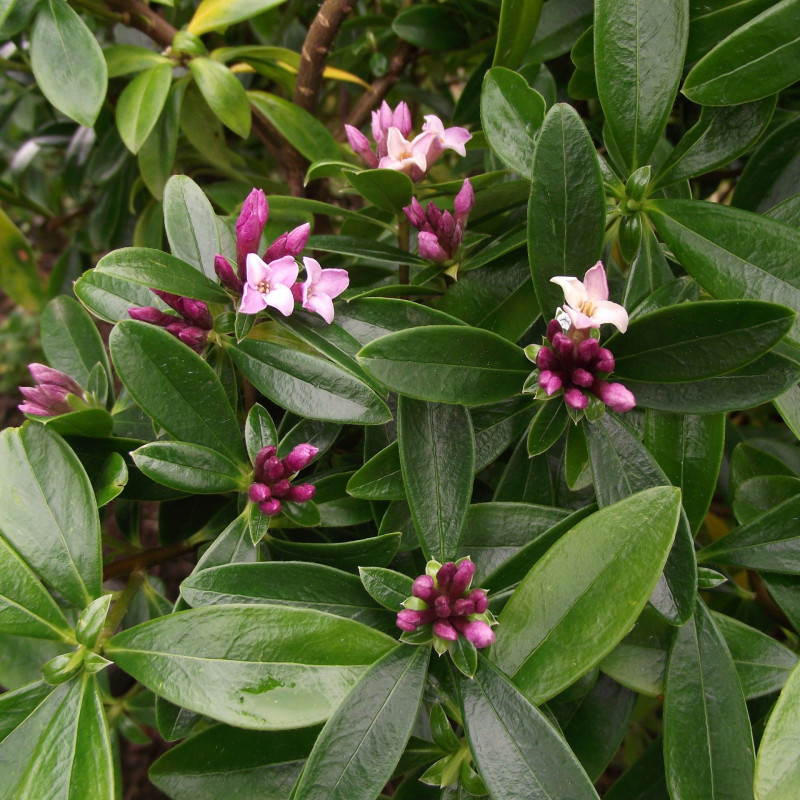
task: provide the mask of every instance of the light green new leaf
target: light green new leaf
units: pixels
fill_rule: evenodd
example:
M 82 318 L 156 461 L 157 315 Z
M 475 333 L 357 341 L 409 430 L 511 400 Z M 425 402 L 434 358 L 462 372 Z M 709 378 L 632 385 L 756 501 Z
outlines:
M 221 122 L 239 136 L 245 138 L 249 135 L 251 124 L 251 113 L 247 95 L 241 83 L 228 67 L 212 59 L 204 57 L 196 57 L 189 62 L 189 67 L 201 93 L 211 109 Z
M 213 30 L 224 28 L 228 26 L 254 17 L 282 4 L 285 0 L 202 0 L 195 12 L 187 27 L 189 32 L 198 36 Z
M 141 73 L 126 86 L 119 97 L 116 108 L 116 121 L 120 136 L 130 151 L 136 155 L 155 126 L 162 111 L 168 95 L 172 79 L 172 62 L 155 65 Z

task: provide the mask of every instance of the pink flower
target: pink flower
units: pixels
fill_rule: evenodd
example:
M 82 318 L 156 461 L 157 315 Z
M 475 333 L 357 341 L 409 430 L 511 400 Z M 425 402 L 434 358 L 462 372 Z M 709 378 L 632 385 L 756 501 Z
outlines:
M 302 284 L 295 284 L 292 290 L 295 299 L 302 304 L 303 308 L 318 314 L 329 324 L 333 321 L 334 314 L 333 299 L 342 293 L 349 286 L 349 276 L 346 270 L 340 269 L 323 269 L 315 259 L 308 257 L 303 257 L 307 278 Z
M 452 149 L 462 157 L 466 155 L 465 144 L 473 137 L 464 127 L 452 127 L 445 129 L 441 120 L 436 115 L 425 115 L 426 121 L 422 128 L 423 132 L 430 132 L 436 134 L 433 142 L 435 155 L 433 159 L 429 159 L 429 166 L 445 149 Z
M 286 256 L 266 264 L 256 253 L 248 253 L 246 260 L 247 281 L 244 285 L 242 299 L 239 308 L 240 312 L 250 314 L 257 313 L 269 306 L 276 308 L 285 316 L 289 316 L 294 308 L 294 299 L 291 289 L 296 280 L 299 270 L 297 264 L 292 256 Z
M 422 133 L 409 142 L 401 133 L 399 129 L 393 127 L 388 130 L 387 141 L 387 156 L 380 158 L 379 168 L 393 169 L 402 172 L 410 177 L 415 182 L 423 178 L 429 166 L 426 156 L 429 150 L 434 134 Z
M 406 103 L 401 101 L 393 112 L 384 99 L 379 110 L 372 112 L 372 130 L 373 138 L 376 144 L 379 159 L 387 155 L 387 142 L 389 129 L 393 127 L 397 129 L 403 137 L 408 137 L 411 131 L 411 120 L 410 111 Z
M 623 333 L 628 329 L 628 313 L 621 305 L 608 301 L 609 293 L 605 271 L 602 262 L 598 262 L 586 272 L 583 283 L 574 277 L 564 276 L 552 277 L 551 281 L 561 286 L 564 292 L 566 303 L 563 307 L 574 327 L 579 330 L 598 328 L 604 323 L 612 323 Z
M 60 371 L 39 363 L 31 363 L 28 368 L 37 385 L 33 387 L 21 386 L 20 391 L 27 400 L 19 405 L 20 412 L 41 416 L 57 416 L 77 410 L 69 402 L 68 397 L 72 395 L 81 400 L 85 400 L 84 391 L 71 377 Z

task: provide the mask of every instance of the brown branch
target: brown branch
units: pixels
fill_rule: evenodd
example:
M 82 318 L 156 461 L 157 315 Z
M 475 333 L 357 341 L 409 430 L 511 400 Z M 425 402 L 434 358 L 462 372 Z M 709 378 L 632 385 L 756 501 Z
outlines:
M 141 31 L 163 47 L 169 47 L 172 43 L 177 30 L 159 14 L 140 0 L 106 0 L 107 7 L 129 16 L 126 24 Z
M 183 540 L 169 545 L 144 551 L 108 564 L 103 571 L 103 581 L 116 576 L 130 573 L 136 570 L 143 570 L 194 550 L 198 545 L 187 540 Z
M 352 7 L 352 0 L 325 0 L 310 26 L 301 51 L 301 60 L 298 72 L 293 100 L 295 104 L 307 111 L 314 112 L 316 108 L 324 70 L 332 43 L 337 34 L 342 23 Z

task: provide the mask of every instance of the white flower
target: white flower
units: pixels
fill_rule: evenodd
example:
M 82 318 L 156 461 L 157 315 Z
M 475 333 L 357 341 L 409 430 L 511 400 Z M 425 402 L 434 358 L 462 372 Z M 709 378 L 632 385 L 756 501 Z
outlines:
M 609 292 L 603 263 L 599 261 L 586 272 L 582 283 L 576 278 L 568 276 L 555 276 L 550 281 L 560 285 L 564 292 L 566 303 L 563 307 L 575 328 L 579 330 L 585 330 L 589 328 L 599 328 L 601 324 L 610 323 L 614 325 L 623 333 L 628 329 L 628 314 L 624 307 L 608 300 Z

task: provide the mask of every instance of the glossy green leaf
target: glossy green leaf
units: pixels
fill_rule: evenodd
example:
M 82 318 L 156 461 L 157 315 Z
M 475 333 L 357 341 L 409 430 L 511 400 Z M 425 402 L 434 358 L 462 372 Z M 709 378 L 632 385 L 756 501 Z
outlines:
M 675 632 L 667 673 L 664 710 L 664 751 L 667 780 L 672 800 L 707 800 L 719 798 L 741 799 L 752 798 L 752 788 L 754 761 L 752 735 L 744 698 L 731 656 L 705 605 L 698 599 L 694 617 Z
M 800 792 L 800 768 L 793 745 L 800 730 L 800 668 L 795 667 L 773 710 L 761 740 L 756 761 L 754 789 L 756 800 L 787 800 Z
M 139 149 L 138 158 L 139 171 L 145 184 L 155 199 L 160 202 L 163 198 L 164 189 L 171 174 L 177 151 L 180 113 L 184 95 L 189 83 L 184 79 L 173 83 L 161 114 L 150 134 Z M 161 233 L 159 225 L 159 238 Z M 142 243 L 134 241 L 137 245 Z
M 544 455 L 528 457 L 526 443 L 523 437 L 514 449 L 497 484 L 493 497 L 493 501 L 516 501 L 546 505 L 553 503 L 553 488 L 548 456 Z
M 173 703 L 237 726 L 258 729 L 275 730 L 315 724 L 327 718 L 370 664 L 394 647 L 395 640 L 353 621 L 307 609 L 265 605 L 229 605 L 203 607 L 159 618 L 116 635 L 106 645 L 106 654 L 134 677 Z M 229 634 L 232 630 L 240 631 L 234 640 Z
M 540 0 L 504 0 L 501 5 L 500 18 L 498 29 L 498 36 L 492 64 L 495 67 L 507 67 L 511 69 L 519 68 L 537 28 L 543 4 Z
M 470 747 L 482 777 L 493 796 L 507 800 L 555 800 L 569 796 L 574 800 L 594 800 L 598 797 L 589 778 L 572 752 L 550 722 L 522 692 L 484 658 L 480 657 L 474 679 L 460 678 L 459 693 L 466 732 Z
M 106 255 L 98 262 L 94 274 L 120 278 L 133 283 L 212 303 L 229 303 L 229 297 L 223 288 L 183 260 L 164 252 L 147 248 L 121 248 Z
M 709 507 L 716 485 L 724 444 L 725 420 L 723 415 L 681 415 L 648 410 L 645 420 L 644 444 L 664 471 L 671 483 L 681 489 L 683 505 L 693 532 L 698 530 Z
M 6 429 L 0 436 L 0 480 L 9 501 L 0 504 L 0 530 L 11 545 L 42 578 L 61 593 L 72 605 L 83 608 L 101 592 L 101 568 L 100 527 L 92 488 L 87 475 L 74 453 L 61 438 L 39 424 L 29 423 L 19 429 Z
M 153 420 L 178 441 L 201 445 L 222 454 L 238 463 L 245 459 L 239 426 L 222 387 L 212 368 L 199 356 L 165 330 L 148 324 L 130 320 L 117 325 L 110 337 L 111 354 L 118 375 L 136 402 Z
M 387 335 L 367 345 L 359 354 L 358 359 L 367 372 L 389 388 L 409 397 L 436 402 L 476 405 L 500 401 L 520 392 L 531 367 L 521 349 L 495 334 L 478 329 L 447 326 L 424 326 Z
M 733 107 L 714 108 L 706 107 L 702 108 L 699 120 L 684 136 L 658 171 L 654 187 L 666 186 L 701 175 L 729 163 L 748 151 L 761 136 L 772 118 L 777 96 Z
M 392 570 L 378 567 L 359 567 L 359 575 L 362 583 L 367 592 L 379 603 L 392 611 L 398 612 L 403 609 L 402 602 L 411 596 L 413 581 L 410 577 Z
M 669 554 L 680 512 L 680 492 L 670 487 L 656 487 L 639 493 L 604 508 L 579 523 L 557 541 L 533 567 L 509 600 L 500 616 L 496 642 L 492 648 L 493 661 L 536 703 L 552 697 L 602 660 L 628 631 L 654 589 Z M 602 601 L 612 591 L 616 602 L 610 605 Z M 528 609 L 539 609 L 532 619 Z
M 241 83 L 228 67 L 210 58 L 198 57 L 189 60 L 189 67 L 201 93 L 211 109 L 223 124 L 244 139 L 249 135 L 251 124 L 251 115 L 248 97 Z
M 54 689 L 42 681 L 36 681 L 13 691 L 4 692 L 0 697 L 0 742 L 16 729 L 40 704 Z
M 160 757 L 150 768 L 149 777 L 153 784 L 176 800 L 218 800 L 222 797 L 234 797 L 238 800 L 286 800 L 300 774 L 304 761 L 311 749 L 318 733 L 318 728 L 306 728 L 276 732 L 245 730 L 219 725 L 207 729 L 179 744 Z
M 347 173 L 347 179 L 356 191 L 370 203 L 379 208 L 395 215 L 402 214 L 403 207 L 410 205 L 413 192 L 413 184 L 408 176 L 395 170 L 379 169 L 370 169 L 357 172 Z
M 495 66 L 486 73 L 481 94 L 481 112 L 482 128 L 493 151 L 505 164 L 527 179 L 531 174 L 536 134 L 543 122 L 546 108 L 544 99 L 538 92 L 531 88 L 522 76 L 502 66 Z
M 222 251 L 215 215 L 211 205 L 201 188 L 189 176 L 177 175 L 169 179 L 165 187 L 163 201 L 165 227 L 172 254 L 185 263 L 190 264 L 212 281 L 217 281 L 214 269 L 215 255 Z
M 535 456 L 546 452 L 559 439 L 566 429 L 568 421 L 568 416 L 563 398 L 559 396 L 545 401 L 540 404 L 534 414 L 527 436 L 527 450 L 529 457 Z
M 390 420 L 390 413 L 384 402 L 365 384 L 335 364 L 316 356 L 275 343 L 244 340 L 237 346 L 231 346 L 230 351 L 233 361 L 251 383 L 268 398 L 287 409 L 303 416 L 330 421 L 369 424 L 380 424 Z
M 82 275 L 74 285 L 75 294 L 84 306 L 95 316 L 108 322 L 115 323 L 122 320 L 131 319 L 127 310 L 133 306 L 145 306 L 152 305 L 164 307 L 147 286 L 130 282 L 122 278 L 114 277 L 91 270 Z
M 563 291 L 549 280 L 553 277 L 561 275 L 581 275 L 600 258 L 605 228 L 605 190 L 595 148 L 590 135 L 577 113 L 570 105 L 558 104 L 550 109 L 540 131 L 534 156 L 531 190 L 528 206 L 528 251 L 534 288 L 543 317 L 548 320 L 563 303 Z
M 434 558 L 443 562 L 454 559 L 470 499 L 475 468 L 475 448 L 471 420 L 465 407 L 426 402 L 401 396 L 398 405 L 397 424 L 400 462 L 408 501 L 423 551 L 428 558 Z
M 682 91 L 691 101 L 704 105 L 735 105 L 759 99 L 777 92 L 795 82 L 800 76 L 800 39 L 796 36 L 800 24 L 800 4 L 795 0 L 783 0 L 765 11 L 732 33 L 701 59 L 687 75 Z
M 429 264 L 415 254 L 402 250 L 396 246 L 380 241 L 354 236 L 332 235 L 315 235 L 310 237 L 307 246 L 311 248 L 337 254 L 353 256 L 372 265 L 376 263 L 390 265 L 395 268 L 397 264 L 406 264 L 420 266 Z
M 605 793 L 604 800 L 671 800 L 667 790 L 664 766 L 662 741 L 659 736 L 646 750 L 614 783 L 609 791 Z
M 0 632 L 48 639 L 67 640 L 71 638 L 70 628 L 62 612 L 28 566 L 4 540 L 0 537 Z
M 644 0 L 598 0 L 595 4 L 594 33 L 595 68 L 599 95 L 606 119 L 627 166 L 632 171 L 648 162 L 661 137 L 675 98 L 681 76 L 689 29 L 689 0 L 666 0 L 654 6 Z
M 141 45 L 127 44 L 111 44 L 103 48 L 103 54 L 106 61 L 109 78 L 118 77 L 136 72 L 140 72 L 156 65 L 171 63 L 167 57 L 155 51 Z
M 732 506 L 737 520 L 743 524 L 749 522 L 760 514 L 800 493 L 800 479 L 793 477 L 781 475 L 769 475 L 767 476 L 758 476 L 744 480 L 737 486 Z
M 349 480 L 347 486 L 347 492 L 355 497 L 374 500 L 400 500 L 405 499 L 406 495 L 402 476 L 398 444 L 394 442 L 381 451 L 363 465 Z
M 166 102 L 172 80 L 172 62 L 155 65 L 137 75 L 125 88 L 120 95 L 116 108 L 116 121 L 120 136 L 127 147 L 134 155 L 138 152 L 154 128 Z
M 476 472 L 480 471 L 492 463 L 505 451 L 518 440 L 530 423 L 535 403 L 531 397 L 521 396 L 494 404 L 471 409 L 470 414 L 475 435 L 476 461 Z
M 454 6 L 432 5 L 406 7 L 396 16 L 392 23 L 392 29 L 397 36 L 413 45 L 432 51 L 447 51 L 466 47 L 469 43 L 467 32 L 453 13 Z
M 137 449 L 131 454 L 137 467 L 149 478 L 177 490 L 197 494 L 211 494 L 242 490 L 246 488 L 248 480 L 252 480 L 248 469 L 240 463 L 236 463 L 224 455 L 207 447 L 183 442 L 153 442 Z
M 107 71 L 105 59 L 96 38 L 76 12 L 63 0 L 47 0 L 39 5 L 30 36 L 31 64 L 38 87 L 50 103 L 70 118 L 87 127 L 93 126 L 104 101 L 107 87 Z
M 324 564 L 343 570 L 355 571 L 362 566 L 387 566 L 396 554 L 400 543 L 400 533 L 387 533 L 374 537 L 344 542 L 301 542 L 271 538 L 269 544 L 270 550 L 293 560 L 300 560 Z
M 255 403 L 248 412 L 245 427 L 245 442 L 249 458 L 252 463 L 258 454 L 264 447 L 277 445 L 278 441 L 275 425 L 269 413 L 262 405 Z
M 419 708 L 430 656 L 427 647 L 410 648 L 401 645 L 385 655 L 364 674 L 327 722 L 315 744 L 293 794 L 294 800 L 350 800 L 355 797 L 372 797 L 377 795 L 392 775 L 412 730 Z
M 646 298 L 650 297 L 661 287 L 670 284 L 674 279 L 672 271 L 668 265 L 665 257 L 651 227 L 647 225 L 643 231 L 640 248 L 631 262 L 623 298 L 623 305 L 628 309 L 636 308 Z
M 36 271 L 36 265 L 32 249 L 24 236 L 4 210 L 0 208 L 0 279 L 5 293 L 16 303 L 30 311 L 39 311 L 44 301 L 44 293 L 42 283 Z
M 690 0 L 690 31 L 686 59 L 687 65 L 697 61 L 730 34 L 764 10 L 770 6 L 775 4 L 776 0 L 740 0 L 734 3 L 729 3 L 725 0 Z
M 648 213 L 658 231 L 684 268 L 713 296 L 719 299 L 748 298 L 776 302 L 800 312 L 800 282 L 795 267 L 800 254 L 800 231 L 779 222 L 717 203 L 677 200 L 660 200 L 648 202 Z M 800 340 L 800 327 L 796 321 L 788 337 L 795 341 Z
M 286 0 L 202 0 L 195 11 L 187 27 L 189 32 L 198 36 L 213 30 L 222 29 L 239 22 L 247 20 L 282 4 Z

